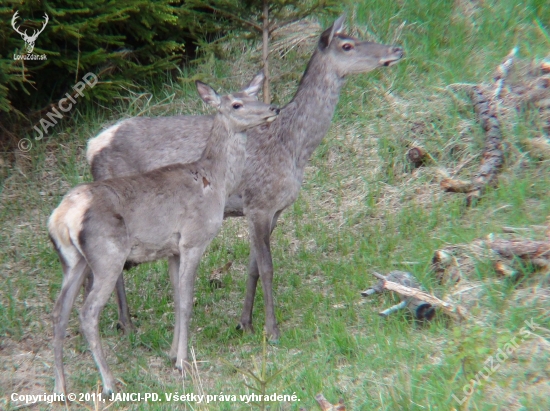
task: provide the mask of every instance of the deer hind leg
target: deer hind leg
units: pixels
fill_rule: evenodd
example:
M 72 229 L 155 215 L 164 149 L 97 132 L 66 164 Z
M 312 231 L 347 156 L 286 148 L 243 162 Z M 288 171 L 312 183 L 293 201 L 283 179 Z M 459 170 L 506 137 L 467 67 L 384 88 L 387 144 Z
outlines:
M 58 298 L 54 306 L 52 318 L 53 322 L 53 340 L 55 364 L 55 385 L 54 392 L 59 394 L 66 393 L 66 385 L 63 362 L 63 344 L 71 310 L 79 290 L 89 270 L 86 261 L 74 247 L 71 251 L 73 255 L 67 265 L 63 262 L 63 267 L 64 275 L 62 288 Z M 66 253 L 60 259 L 67 258 Z
M 124 264 L 129 253 L 129 247 L 119 244 L 112 238 L 98 237 L 92 239 L 101 239 L 101 241 L 95 241 L 90 249 L 94 249 L 94 256 L 87 259 L 94 276 L 92 289 L 86 299 L 80 313 L 81 328 L 85 335 L 96 363 L 100 371 L 103 383 L 103 394 L 108 395 L 116 391 L 115 380 L 107 364 L 101 343 L 98 328 L 99 316 L 115 287 L 116 282 L 123 269 Z
M 176 362 L 177 356 L 180 328 L 180 321 L 181 323 L 180 314 L 179 281 L 179 268 L 180 260 L 179 256 L 173 256 L 169 258 L 169 273 L 173 288 L 173 293 L 175 312 L 175 322 L 173 339 L 171 347 L 169 354 L 171 361 Z
M 258 278 L 261 279 L 264 296 L 265 310 L 265 328 L 269 338 L 273 342 L 278 341 L 280 334 L 275 318 L 272 286 L 273 280 L 273 266 L 270 248 L 270 237 L 281 211 L 277 211 L 273 216 L 265 213 L 251 214 L 249 218 L 250 243 L 251 251 L 251 261 L 249 265 L 249 276 L 247 282 L 247 288 L 244 307 L 241 319 L 241 324 L 249 324 L 249 329 L 252 329 L 252 310 Z

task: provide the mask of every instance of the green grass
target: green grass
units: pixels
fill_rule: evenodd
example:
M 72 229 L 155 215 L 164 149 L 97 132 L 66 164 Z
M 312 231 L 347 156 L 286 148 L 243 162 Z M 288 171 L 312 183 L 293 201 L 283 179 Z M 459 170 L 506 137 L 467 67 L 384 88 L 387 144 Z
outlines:
M 407 59 L 393 67 L 348 79 L 330 131 L 312 157 L 299 199 L 283 215 L 272 239 L 275 276 L 276 313 L 282 332 L 280 344 L 268 347 L 267 364 L 269 373 L 291 365 L 268 389 L 269 393 L 296 394 L 300 402 L 271 404 L 271 410 L 319 409 L 313 397 L 320 391 L 334 404 L 342 397 L 349 410 L 525 410 L 550 409 L 548 276 L 525 266 L 526 276 L 516 282 L 499 279 L 488 259 L 463 252 L 459 259 L 464 277 L 457 289 L 466 291 L 452 297 L 469 308 L 468 320 L 457 324 L 440 313 L 431 324 L 418 324 L 402 311 L 382 320 L 377 313 L 399 300 L 389 294 L 362 299 L 358 293 L 375 282 L 371 271 L 385 273 L 397 269 L 413 272 L 426 288 L 439 295 L 457 292 L 449 285 L 439 286 L 429 266 L 434 251 L 448 245 L 466 244 L 492 233 L 502 237 L 502 226 L 534 228 L 524 235 L 542 240 L 541 227 L 550 213 L 550 163 L 531 158 L 522 144 L 523 139 L 541 135 L 541 120 L 532 108 L 504 116 L 502 125 L 506 148 L 506 163 L 497 187 L 489 190 L 475 207 L 465 207 L 463 195 L 442 193 L 438 186 L 441 170 L 451 171 L 474 155 L 457 176 L 466 179 L 476 173 L 484 138 L 465 94 L 449 92 L 447 84 L 490 82 L 495 68 L 514 45 L 520 45 L 520 66 L 547 55 L 549 45 L 535 18 L 549 31 L 550 11 L 543 1 L 516 2 L 420 1 L 391 2 L 376 0 L 362 3 L 347 11 L 357 29 L 373 40 L 391 43 L 400 24 L 406 22 L 397 41 L 405 47 Z M 36 144 L 28 154 L 18 154 L 12 165 L 2 171 L 0 218 L 0 408 L 17 407 L 8 401 L 13 392 L 37 394 L 53 390 L 50 314 L 61 284 L 61 267 L 45 233 L 47 218 L 68 188 L 91 178 L 84 157 L 86 141 L 106 125 L 126 116 L 199 113 L 202 109 L 189 78 L 196 76 L 226 90 L 246 82 L 256 70 L 257 51 L 251 46 L 220 61 L 210 57 L 200 67 L 182 71 L 181 78 L 150 87 L 151 93 L 124 93 L 109 106 L 81 105 L 73 124 L 55 126 L 50 137 Z M 254 310 L 256 334 L 244 335 L 235 330 L 244 297 L 248 252 L 247 225 L 243 219 L 226 220 L 223 230 L 211 244 L 199 267 L 190 343 L 197 355 L 200 380 L 182 379 L 167 357 L 175 321 L 166 262 L 143 265 L 126 274 L 129 303 L 138 332 L 125 338 L 116 328 L 117 312 L 113 298 L 101 316 L 102 339 L 110 365 L 124 392 L 185 392 L 238 395 L 248 393 L 243 376 L 221 360 L 249 370 L 262 356 L 263 299 L 259 289 Z M 70 321 L 65 348 L 66 373 L 70 392 L 94 392 L 100 375 L 79 331 L 76 310 Z M 464 397 L 464 387 L 505 344 L 531 319 L 541 326 L 460 406 L 451 396 Z M 312 48 L 304 47 L 273 63 L 275 101 L 288 102 Z M 424 146 L 437 163 L 413 171 L 404 154 L 412 144 Z M 209 274 L 229 261 L 234 262 L 220 289 L 212 289 L 208 281 Z M 245 403 L 188 404 L 186 409 L 250 409 Z M 117 404 L 110 409 L 172 409 L 172 405 L 130 402 Z

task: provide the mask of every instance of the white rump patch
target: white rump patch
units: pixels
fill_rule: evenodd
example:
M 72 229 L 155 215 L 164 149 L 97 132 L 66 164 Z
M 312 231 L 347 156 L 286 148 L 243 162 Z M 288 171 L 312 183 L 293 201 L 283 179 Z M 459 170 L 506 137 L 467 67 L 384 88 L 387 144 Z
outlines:
M 97 136 L 89 140 L 87 147 L 86 156 L 88 164 L 91 165 L 93 159 L 103 148 L 108 147 L 111 143 L 117 131 L 124 122 L 124 120 L 110 127 L 106 130 L 102 132 Z
M 92 198 L 90 193 L 85 186 L 74 189 L 65 196 L 61 203 L 54 211 L 50 217 L 48 223 L 49 232 L 56 244 L 69 265 L 77 263 L 79 258 L 74 249 L 75 247 L 81 255 L 82 253 L 78 240 L 78 236 L 82 229 L 83 218 L 90 205 Z

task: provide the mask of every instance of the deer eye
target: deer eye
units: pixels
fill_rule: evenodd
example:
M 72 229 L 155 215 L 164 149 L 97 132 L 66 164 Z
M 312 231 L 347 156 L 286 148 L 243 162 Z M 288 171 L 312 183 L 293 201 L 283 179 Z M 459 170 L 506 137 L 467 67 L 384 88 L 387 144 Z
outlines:
M 345 43 L 342 45 L 342 49 L 346 51 L 349 51 L 353 49 L 355 47 L 350 43 Z
M 240 103 L 233 103 L 232 107 L 235 109 L 239 109 L 240 108 L 244 106 Z

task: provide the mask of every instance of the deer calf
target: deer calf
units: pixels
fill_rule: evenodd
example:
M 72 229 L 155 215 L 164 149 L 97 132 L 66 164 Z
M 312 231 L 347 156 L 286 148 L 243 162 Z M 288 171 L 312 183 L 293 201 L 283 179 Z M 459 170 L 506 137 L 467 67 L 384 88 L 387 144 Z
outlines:
M 198 161 L 188 164 L 172 164 L 144 174 L 110 179 L 77 186 L 68 193 L 52 214 L 48 223 L 50 236 L 61 260 L 64 275 L 62 288 L 53 310 L 55 370 L 55 389 L 57 393 L 65 392 L 66 388 L 63 366 L 63 341 L 71 309 L 84 278 L 90 271 L 93 275 L 93 284 L 80 312 L 81 326 L 101 374 L 104 394 L 115 392 L 115 380 L 106 362 L 99 337 L 98 324 L 99 315 L 113 290 L 126 261 L 139 263 L 168 257 L 175 271 L 171 278 L 174 288 L 176 315 L 175 333 L 172 351 L 176 358 L 176 367 L 181 368 L 187 364 L 188 327 L 193 307 L 193 293 L 197 267 L 204 251 L 221 227 L 226 199 L 236 188 L 242 172 L 245 156 L 245 130 L 274 120 L 280 109 L 257 101 L 256 97 L 264 78 L 260 72 L 244 91 L 220 97 L 212 88 L 201 82 L 196 83 L 201 98 L 207 103 L 217 108 L 204 152 Z

